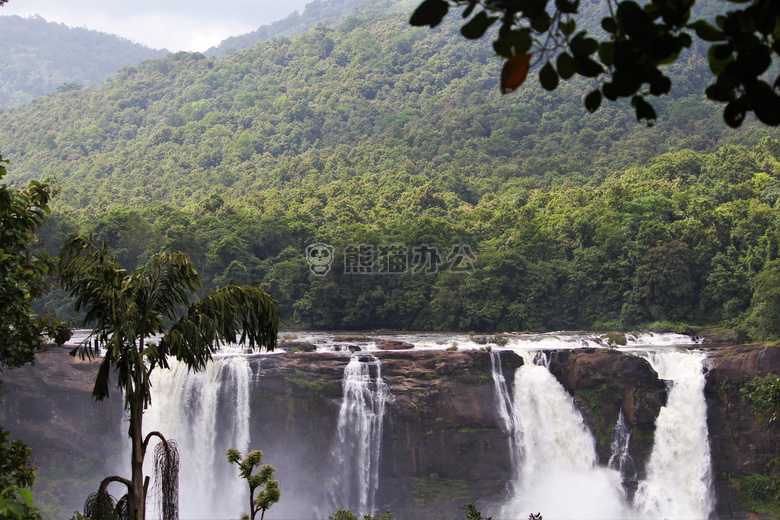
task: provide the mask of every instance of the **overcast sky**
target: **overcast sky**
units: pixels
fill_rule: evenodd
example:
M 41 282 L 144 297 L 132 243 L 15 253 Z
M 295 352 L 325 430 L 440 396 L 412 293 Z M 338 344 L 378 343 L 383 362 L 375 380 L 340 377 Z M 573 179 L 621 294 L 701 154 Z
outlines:
M 84 27 L 118 35 L 154 48 L 165 48 L 169 50 L 204 51 L 229 36 L 247 33 L 286 16 L 296 10 L 302 13 L 305 6 L 310 0 L 106 0 L 9 0 L 0 10 L 0 15 L 41 16 L 49 21 L 61 22 L 71 27 Z

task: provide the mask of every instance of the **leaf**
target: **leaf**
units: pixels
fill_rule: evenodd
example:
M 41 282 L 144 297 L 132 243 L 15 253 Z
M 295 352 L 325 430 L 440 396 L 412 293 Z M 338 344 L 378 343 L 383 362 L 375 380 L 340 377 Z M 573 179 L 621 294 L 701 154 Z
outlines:
M 739 127 L 745 118 L 747 109 L 746 103 L 744 98 L 740 97 L 729 102 L 724 110 L 723 116 L 726 123 L 733 128 Z
M 571 0 L 573 1 L 565 0 L 555 0 L 556 7 L 560 12 L 568 14 L 576 14 L 578 11 L 580 0 Z
M 32 507 L 33 503 L 33 495 L 30 490 L 29 490 L 25 488 L 19 488 L 19 493 L 22 498 L 28 505 L 28 506 Z
M 461 34 L 468 39 L 477 39 L 484 35 L 485 31 L 497 20 L 497 17 L 490 16 L 489 17 L 485 11 L 481 11 L 461 28 Z
M 413 26 L 420 26 L 427 25 L 433 28 L 439 24 L 447 13 L 449 8 L 448 3 L 443 0 L 426 0 L 419 5 L 410 18 L 410 24 Z
M 501 77 L 501 89 L 504 94 L 513 92 L 523 84 L 528 74 L 531 58 L 531 54 L 520 54 L 509 58 L 503 65 Z
M 559 22 L 559 27 L 562 33 L 566 35 L 572 35 L 576 27 L 576 21 L 573 17 L 571 19 Z
M 648 126 L 652 126 L 657 117 L 656 114 L 655 109 L 646 101 L 641 96 L 637 95 L 632 98 L 631 103 L 636 108 L 636 117 L 638 121 L 645 119 L 647 122 Z
M 780 98 L 772 89 L 768 84 L 762 81 L 756 81 L 748 84 L 746 90 L 747 96 L 754 111 L 758 119 L 765 124 L 769 126 L 776 126 L 780 124 Z
M 688 25 L 688 27 L 694 29 L 697 35 L 701 40 L 709 42 L 725 41 L 727 39 L 724 33 L 704 20 L 698 20 Z
M 567 53 L 561 53 L 558 57 L 556 62 L 558 73 L 562 79 L 566 80 L 572 77 L 575 73 L 574 64 L 572 56 Z
M 539 75 L 540 79 L 540 82 L 545 89 L 551 91 L 555 90 L 559 82 L 559 78 L 558 74 L 550 62 L 548 61 L 542 68 Z
M 601 24 L 602 28 L 608 33 L 613 34 L 617 32 L 617 26 L 614 18 L 610 17 L 602 18 Z
M 599 109 L 602 99 L 602 93 L 597 89 L 589 93 L 585 98 L 584 103 L 586 108 L 589 112 L 593 113 Z

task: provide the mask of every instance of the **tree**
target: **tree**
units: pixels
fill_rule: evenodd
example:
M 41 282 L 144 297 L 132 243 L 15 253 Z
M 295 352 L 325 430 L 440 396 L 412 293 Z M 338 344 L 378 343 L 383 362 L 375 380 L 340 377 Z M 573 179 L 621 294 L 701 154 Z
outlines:
M 54 265 L 53 261 L 45 252 L 37 252 L 32 248 L 35 241 L 35 231 L 43 225 L 45 216 L 50 213 L 48 202 L 54 194 L 53 186 L 47 182 L 30 181 L 26 189 L 15 189 L 5 183 L 0 183 L 0 309 L 0 371 L 4 367 L 11 368 L 34 362 L 35 353 L 43 348 L 45 336 L 51 336 L 59 346 L 69 339 L 69 330 L 63 323 L 36 315 L 31 305 L 33 300 L 40 296 L 46 285 L 47 278 Z M 0 182 L 7 172 L 4 159 L 0 155 Z
M 270 351 L 276 346 L 279 317 L 277 302 L 257 287 L 230 285 L 210 292 L 200 300 L 190 302 L 190 298 L 202 282 L 188 257 L 182 253 L 161 253 L 137 270 L 127 273 L 110 254 L 107 244 L 97 245 L 90 237 L 74 236 L 64 243 L 59 264 L 60 279 L 63 286 L 75 300 L 76 312 L 84 311 L 83 324 L 92 328 L 90 336 L 71 353 L 92 359 L 103 353 L 92 394 L 96 401 L 109 397 L 110 372 L 117 373 L 117 385 L 124 393 L 124 407 L 129 413 L 129 435 L 132 441 L 131 478 L 107 477 L 101 484 L 102 495 L 109 482 L 120 482 L 127 487 L 126 507 L 132 520 L 144 520 L 148 481 L 144 482 L 143 463 L 151 436 L 161 438 L 164 453 L 159 454 L 163 462 L 175 456 L 174 449 L 159 432 L 152 432 L 143 438 L 142 421 L 144 411 L 151 402 L 150 374 L 158 367 L 168 368 L 168 357 L 173 356 L 195 371 L 203 368 L 215 350 L 225 343 L 248 343 L 251 348 L 264 346 Z M 177 490 L 169 489 L 169 495 Z
M 260 520 L 263 520 L 265 512 L 280 499 L 280 490 L 278 481 L 273 479 L 275 468 L 269 465 L 263 464 L 263 453 L 259 450 L 250 451 L 243 460 L 240 451 L 230 448 L 226 454 L 228 462 L 238 464 L 240 476 L 247 480 L 249 488 L 250 518 L 242 514 L 242 518 L 249 518 L 254 520 L 257 512 L 262 511 Z M 254 494 L 258 488 L 262 488 L 255 499 Z M 257 473 L 254 468 L 258 468 Z
M 46 335 L 53 338 L 58 347 L 70 338 L 70 331 L 64 323 L 36 315 L 32 307 L 33 300 L 40 296 L 46 285 L 48 274 L 54 265 L 53 260 L 44 252 L 34 250 L 35 231 L 43 225 L 45 216 L 50 213 L 48 202 L 54 194 L 54 188 L 47 182 L 30 181 L 26 189 L 15 189 L 5 183 L 0 183 L 0 309 L 0 372 L 3 367 L 12 368 L 34 362 L 35 353 L 43 349 Z M 39 518 L 32 504 L 33 498 L 29 488 L 34 483 L 35 474 L 31 462 L 31 449 L 20 440 L 7 441 L 8 432 L 0 427 L 0 517 L 21 519 Z M 7 173 L 5 160 L 0 155 L 0 182 Z
M 501 79 L 502 92 L 512 92 L 524 82 L 530 69 L 538 68 L 540 84 L 547 90 L 554 90 L 560 82 L 576 75 L 596 79 L 599 85 L 584 98 L 585 107 L 592 112 L 598 109 L 603 99 L 631 98 L 638 120 L 646 120 L 650 125 L 656 118 L 655 109 L 646 101 L 645 96 L 660 96 L 671 92 L 672 81 L 661 68 L 679 60 L 684 50 L 692 47 L 695 37 L 710 44 L 707 56 L 715 80 L 705 91 L 709 99 L 726 104 L 724 119 L 731 127 L 739 127 L 750 110 L 766 125 L 780 125 L 780 74 L 774 64 L 780 52 L 780 3 L 775 0 L 726 0 L 737 9 L 718 13 L 714 25 L 702 19 L 691 20 L 694 6 L 705 4 L 705 0 L 652 0 L 641 4 L 631 0 L 608 0 L 608 14 L 600 22 L 607 36 L 600 40 L 577 28 L 583 26 L 583 11 L 590 6 L 577 0 L 424 0 L 412 14 L 410 24 L 436 27 L 452 7 L 462 8 L 463 19 L 471 17 L 460 29 L 465 38 L 476 39 L 481 38 L 496 21 L 501 23 L 493 43 L 496 53 L 505 59 Z
M 8 432 L 0 426 L 0 518 L 13 518 L 21 520 L 34 520 L 39 518 L 37 510 L 32 507 L 33 499 L 32 494 L 28 488 L 32 486 L 35 478 L 35 472 L 31 462 L 32 450 L 20 440 L 8 441 Z

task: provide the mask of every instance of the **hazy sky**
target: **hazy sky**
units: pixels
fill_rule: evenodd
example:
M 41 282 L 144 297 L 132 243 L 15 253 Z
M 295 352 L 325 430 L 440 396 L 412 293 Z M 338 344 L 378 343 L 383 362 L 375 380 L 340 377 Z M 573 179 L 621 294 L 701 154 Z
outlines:
M 61 22 L 71 27 L 84 27 L 118 35 L 154 48 L 166 48 L 170 50 L 204 51 L 229 36 L 247 33 L 261 26 L 283 18 L 295 10 L 302 12 L 309 0 L 133 0 L 9 0 L 0 10 L 0 15 L 41 16 L 49 21 Z

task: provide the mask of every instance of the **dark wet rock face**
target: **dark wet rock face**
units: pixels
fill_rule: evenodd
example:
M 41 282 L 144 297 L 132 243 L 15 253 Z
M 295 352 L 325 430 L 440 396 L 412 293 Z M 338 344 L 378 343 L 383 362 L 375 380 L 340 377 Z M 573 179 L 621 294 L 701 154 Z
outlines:
M 736 492 L 730 484 L 734 480 L 754 473 L 766 473 L 768 463 L 780 455 L 780 421 L 772 422 L 762 421 L 754 409 L 740 397 L 739 392 L 745 383 L 755 377 L 780 372 L 780 347 L 731 346 L 718 348 L 710 352 L 706 364 L 707 371 L 705 392 L 708 406 L 708 420 L 716 495 L 718 500 L 716 508 L 717 515 L 722 518 L 733 516 L 739 518 L 749 518 L 736 500 Z
M 667 390 L 666 383 L 659 378 L 646 359 L 608 349 L 578 349 L 549 352 L 550 369 L 559 381 L 575 398 L 576 403 L 596 439 L 596 448 L 600 463 L 606 465 L 610 459 L 612 432 L 622 408 L 626 424 L 631 431 L 630 454 L 636 465 L 637 474 L 627 484 L 632 491 L 637 482 L 646 476 L 645 465 L 652 449 L 655 430 L 655 422 L 661 408 L 666 404 Z

